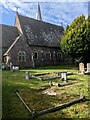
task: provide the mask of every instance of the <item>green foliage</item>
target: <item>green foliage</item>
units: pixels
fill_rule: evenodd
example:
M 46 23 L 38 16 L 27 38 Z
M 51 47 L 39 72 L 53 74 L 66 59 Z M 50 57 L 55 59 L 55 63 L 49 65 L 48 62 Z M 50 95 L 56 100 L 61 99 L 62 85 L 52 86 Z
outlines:
M 61 48 L 64 53 L 70 55 L 73 59 L 77 59 L 80 63 L 80 61 L 85 62 L 89 62 L 90 60 L 89 56 L 90 50 L 90 26 L 89 28 L 90 24 L 90 18 L 89 16 L 87 20 L 86 20 L 84 15 L 78 17 L 71 23 L 70 27 L 69 25 L 67 26 L 65 31 L 64 32 L 64 36 L 62 37 L 61 44 Z

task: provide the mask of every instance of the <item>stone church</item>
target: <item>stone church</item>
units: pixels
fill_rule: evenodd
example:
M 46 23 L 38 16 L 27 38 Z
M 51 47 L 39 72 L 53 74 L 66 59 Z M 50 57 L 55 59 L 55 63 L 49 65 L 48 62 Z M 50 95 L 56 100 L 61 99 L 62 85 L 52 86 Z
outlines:
M 58 65 L 63 63 L 64 59 L 60 49 L 60 40 L 63 34 L 64 29 L 63 28 L 62 26 L 59 26 L 42 21 L 42 18 L 39 3 L 36 15 L 36 19 L 34 19 L 20 15 L 17 10 L 16 15 L 14 26 L 2 25 L 0 25 L 0 29 L 2 29 L 2 48 L 3 62 L 7 64 L 10 64 L 11 61 L 14 66 L 18 66 L 21 68 L 35 67 L 39 66 L 54 65 Z

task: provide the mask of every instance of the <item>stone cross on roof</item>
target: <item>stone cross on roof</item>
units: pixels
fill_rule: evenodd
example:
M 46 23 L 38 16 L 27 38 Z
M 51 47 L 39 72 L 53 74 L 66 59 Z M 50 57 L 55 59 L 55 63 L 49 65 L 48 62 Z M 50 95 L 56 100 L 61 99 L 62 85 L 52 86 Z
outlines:
M 16 7 L 16 13 L 18 13 L 18 11 L 19 7 Z

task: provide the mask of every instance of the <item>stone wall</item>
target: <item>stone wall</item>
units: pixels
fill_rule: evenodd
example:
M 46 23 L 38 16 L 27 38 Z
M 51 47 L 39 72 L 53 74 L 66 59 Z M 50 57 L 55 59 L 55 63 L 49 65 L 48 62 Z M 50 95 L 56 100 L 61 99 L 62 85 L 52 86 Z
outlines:
M 19 66 L 21 68 L 37 67 L 38 66 L 54 65 L 58 65 L 63 63 L 63 56 L 60 52 L 60 48 L 53 47 L 37 46 L 30 46 L 27 44 L 25 39 L 22 39 L 22 36 L 15 44 L 8 54 L 8 55 L 10 59 L 9 58 L 9 63 L 11 62 L 14 64 L 12 65 Z M 26 61 L 22 62 L 19 62 L 18 57 L 18 52 L 20 51 L 22 52 L 23 50 L 26 54 Z

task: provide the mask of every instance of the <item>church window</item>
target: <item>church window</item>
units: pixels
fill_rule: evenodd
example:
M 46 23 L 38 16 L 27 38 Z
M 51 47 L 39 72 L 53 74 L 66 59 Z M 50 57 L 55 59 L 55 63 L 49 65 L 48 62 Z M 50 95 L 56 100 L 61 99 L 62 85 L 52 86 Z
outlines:
M 21 62 L 22 62 L 22 52 L 20 50 L 18 53 L 18 61 Z
M 56 56 L 56 52 L 54 50 L 53 54 L 53 58 L 57 57 Z
M 41 51 L 41 59 L 43 60 L 45 56 L 44 57 L 44 53 L 45 52 Z
M 34 53 L 34 58 L 37 59 L 37 52 Z
M 38 53 L 35 49 L 33 53 L 33 58 L 36 59 L 38 59 Z
M 20 50 L 18 53 L 18 61 L 21 62 L 26 62 L 26 54 L 23 50 L 22 53 Z
M 22 53 L 22 62 L 26 62 L 26 54 L 23 50 Z
M 49 50 L 46 54 L 46 59 L 51 59 L 51 54 Z
M 61 55 L 58 51 L 57 56 L 58 57 L 56 58 L 61 59 Z

